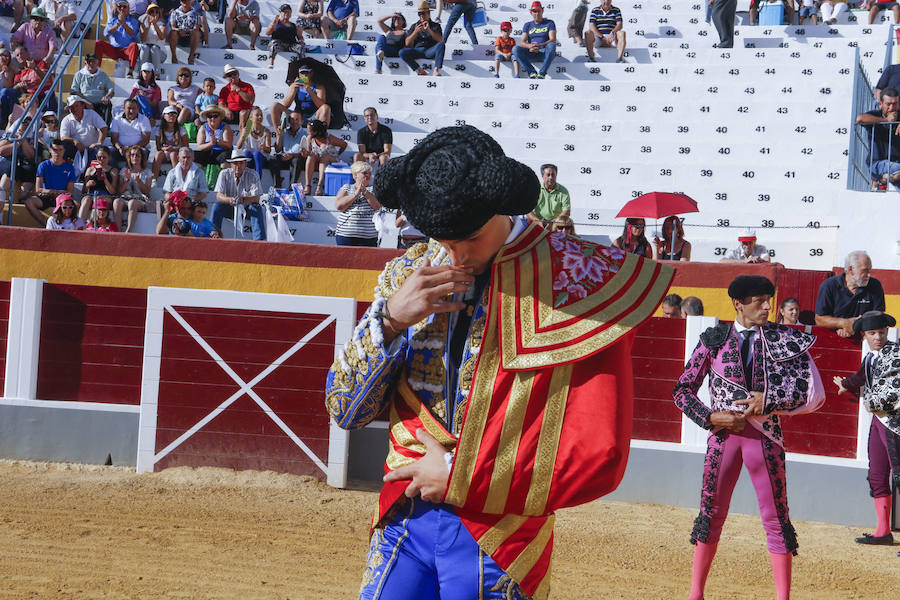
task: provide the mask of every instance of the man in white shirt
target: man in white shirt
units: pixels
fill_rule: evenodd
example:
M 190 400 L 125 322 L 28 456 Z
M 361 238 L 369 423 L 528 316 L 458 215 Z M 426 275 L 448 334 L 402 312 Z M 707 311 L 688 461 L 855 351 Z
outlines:
M 73 160 L 77 152 L 88 150 L 88 160 L 93 160 L 96 153 L 96 148 L 102 145 L 108 134 L 109 129 L 101 116 L 92 109 L 92 104 L 78 95 L 70 95 L 66 103 L 69 114 L 63 118 L 60 127 L 60 136 L 66 147 L 66 160 Z
M 753 264 L 767 262 L 771 261 L 768 251 L 766 247 L 757 243 L 756 233 L 754 229 L 745 229 L 738 237 L 739 247 L 735 248 L 726 256 L 722 258 L 720 262 L 745 263 Z
M 150 140 L 151 126 L 147 117 L 139 113 L 138 103 L 133 99 L 126 99 L 124 105 L 124 113 L 113 120 L 110 130 L 110 135 L 114 148 L 112 161 L 121 169 L 125 164 L 126 149 L 131 146 L 136 146 L 145 149 Z
M 190 148 L 184 147 L 179 150 L 178 159 L 179 165 L 169 171 L 163 186 L 164 198 L 168 200 L 171 192 L 178 190 L 186 192 L 190 200 L 203 200 L 208 192 L 204 171 L 193 162 L 193 152 Z
M 235 215 L 235 208 L 240 204 L 250 217 L 253 240 L 266 240 L 265 219 L 264 209 L 259 203 L 261 188 L 260 178 L 254 169 L 247 169 L 247 164 L 250 159 L 246 157 L 241 149 L 234 149 L 231 157 L 228 161 L 230 168 L 223 169 L 220 173 L 215 188 L 217 201 L 211 207 L 211 221 L 221 237 L 221 222 L 227 217 L 232 219 Z M 243 231 L 239 231 L 237 235 L 242 235 Z M 238 226 L 236 222 L 236 231 Z

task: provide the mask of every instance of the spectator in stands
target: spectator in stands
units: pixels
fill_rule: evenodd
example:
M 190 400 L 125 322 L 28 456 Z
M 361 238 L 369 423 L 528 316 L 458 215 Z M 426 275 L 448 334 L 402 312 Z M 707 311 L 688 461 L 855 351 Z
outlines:
M 665 297 L 662 303 L 662 312 L 664 318 L 674 318 L 678 319 L 683 318 L 681 307 L 683 300 L 678 294 L 672 293 Z
M 305 53 L 305 42 L 303 38 L 303 31 L 299 25 L 291 22 L 291 8 L 289 4 L 282 4 L 276 17 L 266 29 L 265 34 L 271 37 L 269 61 L 269 68 L 273 69 L 275 56 L 280 52 L 293 52 L 302 57 Z
M 376 45 L 376 66 L 375 73 L 379 74 L 382 72 L 383 60 L 385 56 L 392 57 L 399 57 L 399 53 L 406 45 L 406 33 L 407 21 L 403 15 L 398 12 L 380 18 L 376 21 L 384 34 L 379 36 Z M 385 23 L 390 18 L 390 27 Z
M 18 103 L 12 107 L 12 111 L 6 123 L 5 133 L 10 134 L 16 129 L 17 124 L 24 115 L 30 120 L 36 117 L 37 113 L 38 103 L 33 104 L 26 115 L 26 107 L 29 105 L 33 95 L 26 91 L 21 94 Z
M 223 119 L 223 112 L 221 108 L 211 107 L 202 112 L 201 117 L 205 122 L 198 131 L 197 138 L 197 150 L 194 159 L 198 164 L 203 165 L 215 164 L 224 167 L 232 153 L 234 138 L 233 130 Z
M 66 103 L 69 114 L 63 118 L 60 127 L 60 137 L 66 147 L 66 160 L 74 160 L 76 153 L 83 153 L 87 151 L 86 160 L 93 160 L 97 148 L 102 146 L 108 135 L 109 128 L 100 115 L 92 109 L 92 105 L 79 95 L 70 95 Z
M 344 39 L 351 40 L 354 34 L 357 21 L 359 14 L 359 7 L 358 0 L 330 0 L 326 13 L 326 17 L 322 19 L 322 26 L 323 34 L 326 39 L 330 38 L 339 31 L 344 33 Z
M 47 226 L 47 217 L 40 212 L 56 205 L 57 196 L 61 194 L 72 194 L 77 177 L 73 165 L 64 159 L 65 147 L 61 140 L 54 140 L 50 146 L 51 158 L 40 163 L 37 168 L 34 193 L 25 199 L 25 205 L 30 215 L 42 226 Z
M 77 17 L 69 0 L 41 0 L 39 7 L 44 11 L 47 18 L 48 26 L 52 26 L 56 35 L 61 36 L 63 40 L 72 32 Z
M 897 89 L 889 87 L 882 90 L 880 108 L 857 115 L 856 123 L 864 126 L 870 133 L 871 139 L 869 160 L 871 167 L 870 173 L 873 183 L 873 190 L 877 185 L 886 186 L 888 182 L 900 187 L 900 123 L 900 93 Z
M 286 130 L 280 130 L 276 128 L 275 155 L 270 158 L 268 165 L 276 187 L 281 189 L 283 180 L 281 170 L 286 168 L 291 171 L 292 178 L 290 183 L 294 182 L 297 175 L 297 170 L 301 163 L 301 143 L 304 137 L 303 116 L 299 111 L 291 111 L 288 121 L 289 125 Z
M 408 221 L 400 209 L 398 209 L 395 219 L 395 225 L 399 231 L 398 240 L 398 249 L 406 250 L 418 243 L 427 243 L 429 238 Z
M 193 216 L 194 204 L 197 199 L 191 199 L 184 190 L 175 190 L 170 194 L 166 194 L 167 197 L 163 204 L 164 210 L 157 224 L 156 234 L 187 236 L 191 231 L 190 222 Z M 205 181 L 201 174 L 197 176 Z M 178 169 L 173 169 L 171 173 Z
M 555 57 L 556 43 L 556 26 L 553 20 L 543 18 L 543 6 L 539 0 L 535 0 L 532 4 L 530 11 L 534 20 L 524 24 L 522 36 L 519 43 L 515 49 L 515 56 L 517 61 L 529 74 L 530 78 L 544 79 Z M 531 63 L 536 60 L 543 60 L 540 71 L 536 72 Z
M 262 169 L 268 164 L 268 156 L 272 148 L 271 131 L 265 126 L 263 113 L 261 107 L 255 106 L 251 112 L 249 126 L 242 129 L 235 147 L 242 150 L 245 156 L 254 163 L 254 169 L 258 176 L 262 177 Z
M 872 265 L 870 257 L 863 251 L 853 251 L 846 256 L 843 274 L 833 276 L 825 280 L 819 287 L 816 304 L 815 325 L 834 329 L 840 337 L 850 337 L 854 335 L 853 322 L 864 313 L 871 310 L 885 311 L 884 291 L 880 281 L 870 275 Z
M 33 191 L 36 174 L 36 164 L 37 157 L 29 136 L 22 139 L 18 146 L 16 172 L 16 182 L 21 184 L 21 192 L 27 194 Z M 11 190 L 11 176 L 12 166 L 11 157 L 12 145 L 7 139 L 0 139 L 0 215 Z M 16 136 L 24 136 L 26 130 L 32 119 L 28 116 L 24 116 Z M 0 136 L 6 136 L 9 132 L 3 132 Z
M 778 313 L 776 318 L 776 322 L 787 325 L 797 325 L 799 322 L 800 309 L 798 300 L 792 297 L 788 297 L 781 302 L 778 309 Z
M 235 32 L 242 35 L 250 35 L 250 50 L 255 50 L 256 41 L 261 30 L 261 26 L 259 17 L 260 9 L 257 0 L 234 0 L 229 11 L 224 23 L 226 39 L 226 44 L 222 49 L 232 49 L 232 37 Z
M 238 69 L 226 63 L 223 73 L 228 82 L 219 92 L 219 106 L 224 112 L 224 120 L 230 124 L 238 124 L 240 129 L 244 128 L 250 111 L 253 107 L 255 100 L 255 92 L 253 86 L 249 83 L 242 81 Z
M 622 235 L 612 242 L 612 246 L 629 253 L 648 258 L 652 258 L 652 251 L 651 246 L 644 233 L 645 227 L 645 220 L 642 218 L 627 218 Z
M 189 147 L 179 149 L 179 165 L 170 170 L 163 185 L 164 199 L 168 201 L 172 193 L 176 191 L 183 191 L 190 199 L 203 200 L 209 191 L 204 173 L 194 162 L 194 153 Z
M 567 32 L 570 38 L 579 46 L 583 46 L 585 42 L 582 36 L 589 8 L 589 0 L 579 0 L 569 19 L 567 26 Z
M 321 39 L 324 35 L 322 28 L 322 19 L 324 12 L 324 0 L 300 0 L 298 4 L 298 11 L 296 24 L 302 33 L 306 32 L 312 37 Z
M 218 94 L 215 93 L 216 82 L 213 78 L 208 77 L 203 80 L 201 91 L 198 95 L 194 103 L 195 113 L 195 124 L 199 126 L 200 122 L 199 115 L 208 108 L 212 106 L 218 106 Z
M 900 89 L 900 64 L 893 64 L 884 69 L 875 87 L 874 94 L 874 98 L 880 107 L 882 93 L 884 89 L 891 88 L 896 89 Z
M 189 224 L 191 236 L 195 237 L 217 239 L 221 239 L 221 235 L 216 230 L 212 222 L 206 218 L 208 207 L 206 201 L 193 201 L 193 213 Z
M 44 219 L 44 225 L 47 230 L 83 230 L 85 226 L 84 222 L 76 213 L 77 206 L 70 193 L 64 193 L 55 196 L 55 208 L 50 219 Z
M 137 101 L 129 98 L 125 100 L 123 114 L 113 119 L 110 129 L 110 135 L 114 150 L 112 163 L 121 168 L 125 163 L 125 148 L 136 145 L 145 151 L 150 141 L 151 127 L 150 123 L 146 116 L 140 114 Z
M 442 39 L 445 44 L 448 42 L 449 36 L 455 24 L 457 23 L 461 16 L 465 17 L 463 23 L 473 48 L 478 45 L 476 34 L 472 23 L 474 19 L 477 4 L 476 0 L 458 0 L 453 3 L 446 23 L 444 29 Z
M 147 117 L 153 124 L 160 116 L 160 104 L 162 100 L 162 92 L 156 81 L 152 63 L 145 63 L 141 66 L 139 75 L 131 91 L 130 98 L 134 98 L 138 103 L 141 114 Z
M 0 0 L 0 16 L 8 17 L 12 17 L 15 24 L 21 23 L 24 13 L 24 2 L 17 0 Z
M 127 77 L 134 78 L 134 68 L 138 60 L 140 49 L 138 45 L 140 38 L 140 26 L 137 20 L 129 15 L 130 7 L 128 0 L 117 0 L 115 14 L 111 16 L 104 30 L 104 36 L 110 41 L 98 40 L 95 45 L 95 52 L 101 63 L 103 58 L 109 57 L 116 59 L 128 60 L 128 68 Z
M 538 202 L 534 210 L 527 216 L 533 220 L 540 220 L 546 223 L 562 216 L 571 216 L 571 204 L 570 195 L 567 189 L 557 182 L 558 169 L 556 165 L 548 163 L 541 166 L 542 183 Z
M 427 59 L 434 60 L 433 76 L 441 76 L 440 70 L 443 65 L 445 47 L 440 26 L 430 19 L 430 7 L 427 0 L 422 0 L 417 11 L 419 19 L 407 32 L 405 43 L 406 47 L 399 51 L 400 58 L 413 70 L 419 75 L 427 75 L 426 71 L 417 64 L 416 59 Z
M 162 65 L 165 60 L 164 48 L 167 40 L 167 26 L 160 7 L 152 2 L 147 8 L 146 12 L 138 20 L 140 28 L 139 59 L 142 63 L 149 62 L 153 64 L 156 71 L 161 72 Z
M 794 0 L 782 0 L 784 15 L 784 22 L 788 24 L 792 24 L 795 11 Z M 758 22 L 758 16 L 760 9 L 760 3 L 766 0 L 751 0 L 750 3 L 749 10 L 750 24 L 755 26 Z
M 867 4 L 862 5 L 863 8 L 869 10 L 869 25 L 873 24 L 878 17 L 881 10 L 891 9 L 893 16 L 893 23 L 900 23 L 900 4 L 894 0 L 868 0 Z
M 124 232 L 129 233 L 133 230 L 139 212 L 159 212 L 159 203 L 150 199 L 151 187 L 155 180 L 152 171 L 146 167 L 146 156 L 140 147 L 129 147 L 127 151 L 128 165 L 119 172 L 119 186 L 118 195 L 113 204 L 115 223 L 122 223 L 122 211 L 127 206 L 128 211 L 127 226 Z
M 373 165 L 382 165 L 389 160 L 392 148 L 392 130 L 378 121 L 378 115 L 375 107 L 368 107 L 364 109 L 363 115 L 366 125 L 358 130 L 357 135 L 358 150 L 354 155 L 354 162 L 359 161 L 367 162 Z
M 0 46 L 0 90 L 13 87 L 14 83 L 14 78 L 19 69 L 17 65 L 12 60 L 12 54 L 8 48 Z
M 157 151 L 153 161 L 153 177 L 159 177 L 163 165 L 169 163 L 174 168 L 178 162 L 178 151 L 183 147 L 189 146 L 187 134 L 184 128 L 178 121 L 178 109 L 169 105 L 163 111 L 163 116 L 156 139 L 156 145 Z
M 755 264 L 770 262 L 770 257 L 765 246 L 758 244 L 755 230 L 751 228 L 746 228 L 738 237 L 739 246 L 733 249 L 729 254 L 722 258 L 720 262 L 741 263 Z
M 516 40 L 511 37 L 512 27 L 511 22 L 506 21 L 501 23 L 500 27 L 501 35 L 496 38 L 495 43 L 495 78 L 499 78 L 500 64 L 501 60 L 506 61 L 512 61 L 513 65 L 514 75 L 517 79 L 520 74 L 520 66 L 518 62 L 514 60 L 513 52 L 516 46 Z
M 704 312 L 703 302 L 697 296 L 688 296 L 682 300 L 681 309 L 683 316 L 703 316 Z
M 308 65 L 301 65 L 297 79 L 290 87 L 286 98 L 281 102 L 275 102 L 271 107 L 271 118 L 276 134 L 282 130 L 282 118 L 286 111 L 290 110 L 293 103 L 293 111 L 300 113 L 303 127 L 313 118 L 330 124 L 331 108 L 326 102 L 326 88 L 322 83 L 314 80 L 314 72 Z
M 178 64 L 176 53 L 176 45 L 183 47 L 189 46 L 188 64 L 194 64 L 196 49 L 200 43 L 202 36 L 203 26 L 201 18 L 192 8 L 193 0 L 180 0 L 179 8 L 172 10 L 169 19 L 168 41 L 171 53 L 171 64 Z
M 38 62 L 52 63 L 55 54 L 59 46 L 59 41 L 52 27 L 48 25 L 48 21 L 45 11 L 40 8 L 33 8 L 30 13 L 29 21 L 21 26 L 11 37 L 11 48 L 14 52 L 18 46 L 24 46 L 32 58 Z
M 106 232 L 119 232 L 118 224 L 110 218 L 111 199 L 107 196 L 100 196 L 96 198 L 92 219 L 86 220 L 86 224 L 85 231 Z
M 716 29 L 719 36 L 718 48 L 732 48 L 734 40 L 734 24 L 737 0 L 710 0 L 712 3 L 711 19 Z
M 300 146 L 300 154 L 306 160 L 304 178 L 305 193 L 309 194 L 314 173 L 318 170 L 319 175 L 315 195 L 322 195 L 324 191 L 325 168 L 329 165 L 340 160 L 340 154 L 347 148 L 347 142 L 329 133 L 325 122 L 313 120 L 307 124 L 307 136 L 302 139 Z
M 624 54 L 626 46 L 626 35 L 623 29 L 623 21 L 620 9 L 612 5 L 612 0 L 601 0 L 601 5 L 592 9 L 588 28 L 585 32 L 584 38 L 587 51 L 588 60 L 594 63 L 594 47 L 616 47 L 618 52 L 616 62 L 620 63 L 624 62 Z
M 662 234 L 663 238 L 655 237 L 653 241 L 654 247 L 654 259 L 659 260 L 690 261 L 691 249 L 691 244 L 684 239 L 684 233 L 682 221 L 678 216 L 670 216 L 664 220 L 662 228 Z
M 89 164 L 82 177 L 82 201 L 79 215 L 83 220 L 88 221 L 93 202 L 96 197 L 117 193 L 119 185 L 118 180 L 118 170 L 110 165 L 110 152 L 104 145 L 97 149 L 96 158 Z
M 798 25 L 803 25 L 805 18 L 810 18 L 813 25 L 818 25 L 818 9 L 814 0 L 801 0 L 801 5 L 798 11 Z
M 167 92 L 167 101 L 168 107 L 175 109 L 178 123 L 183 124 L 193 120 L 194 114 L 194 109 L 197 98 L 201 91 L 199 87 L 192 83 L 192 73 L 190 69 L 186 67 L 180 67 L 177 72 L 176 84 L 170 87 Z M 216 105 L 218 99 L 216 96 Z
M 70 89 L 70 95 L 80 96 L 89 102 L 97 113 L 103 118 L 104 122 L 108 124 L 112 118 L 112 107 L 111 100 L 115 93 L 115 87 L 107 74 L 99 69 L 99 59 L 95 54 L 89 53 L 84 56 L 84 67 L 77 72 L 73 78 Z
M 39 86 L 49 68 L 48 64 L 42 60 L 35 60 L 25 46 L 18 46 L 13 52 L 14 57 L 21 67 L 13 77 L 13 87 L 0 91 L 0 122 L 4 127 L 8 125 L 8 119 L 11 114 L 16 114 L 16 118 L 21 113 L 14 108 L 24 94 L 32 95 L 38 93 Z M 56 110 L 57 102 L 52 90 L 53 77 L 48 82 L 40 91 L 39 95 L 42 100 L 44 94 L 50 94 L 47 107 L 51 110 Z
M 548 224 L 551 232 L 556 232 L 560 231 L 571 235 L 575 235 L 575 225 L 571 217 L 565 215 L 561 215 Z
M 254 170 L 247 168 L 249 160 L 240 149 L 235 149 L 228 159 L 230 168 L 225 168 L 220 173 L 215 187 L 216 201 L 211 208 L 211 220 L 217 232 L 221 236 L 221 228 L 224 217 L 234 218 L 235 212 L 235 206 L 242 205 L 250 218 L 253 240 L 266 240 L 266 222 L 265 208 L 259 204 L 262 188 L 259 176 Z
M 828 25 L 832 25 L 836 23 L 839 15 L 842 11 L 847 10 L 848 6 L 847 0 L 822 0 L 820 7 L 823 23 Z
M 372 166 L 365 162 L 357 161 L 351 165 L 351 170 L 354 180 L 354 184 L 346 184 L 341 187 L 335 199 L 335 208 L 343 213 L 339 216 L 335 234 L 336 245 L 347 246 L 357 246 L 378 247 L 378 234 L 373 220 L 375 213 L 382 208 L 372 191 Z
M 61 137 L 60 122 L 55 112 L 51 111 L 45 111 L 41 118 L 41 127 L 38 136 L 39 146 L 38 150 L 43 158 L 49 158 L 49 148 L 50 142 L 54 139 L 58 139 Z

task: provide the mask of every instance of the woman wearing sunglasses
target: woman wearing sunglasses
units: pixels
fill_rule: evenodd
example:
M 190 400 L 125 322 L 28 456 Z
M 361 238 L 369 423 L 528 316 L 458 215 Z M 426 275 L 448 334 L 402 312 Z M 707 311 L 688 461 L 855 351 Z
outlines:
M 643 218 L 627 218 L 625 226 L 622 235 L 613 242 L 612 246 L 618 248 L 627 252 L 648 258 L 652 258 L 652 249 L 650 243 L 645 236 L 645 222 Z

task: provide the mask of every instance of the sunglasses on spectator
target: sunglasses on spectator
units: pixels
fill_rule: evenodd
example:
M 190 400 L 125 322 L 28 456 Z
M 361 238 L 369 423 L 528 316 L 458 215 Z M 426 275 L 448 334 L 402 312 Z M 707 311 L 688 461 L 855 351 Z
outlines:
M 177 77 L 180 78 L 186 77 L 190 77 L 190 74 L 184 73 L 180 74 L 178 74 Z
M 215 114 L 213 115 L 211 115 L 207 116 L 207 119 L 217 119 L 221 118 L 221 115 Z
M 72 210 L 76 207 L 73 205 L 64 205 L 60 208 L 62 208 L 62 210 Z
M 44 122 L 46 123 L 50 123 L 55 124 L 59 122 L 57 119 L 45 119 Z
M 234 77 L 238 77 L 238 72 L 231 72 L 227 74 L 225 74 L 225 77 L 230 78 Z

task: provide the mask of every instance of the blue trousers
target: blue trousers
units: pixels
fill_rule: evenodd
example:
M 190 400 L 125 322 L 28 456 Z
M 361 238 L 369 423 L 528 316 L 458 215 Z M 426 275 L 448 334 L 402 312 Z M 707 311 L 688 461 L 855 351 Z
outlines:
M 517 45 L 514 49 L 514 57 L 521 67 L 530 74 L 536 72 L 531 63 L 537 60 L 544 60 L 539 73 L 546 76 L 552 62 L 555 58 L 556 43 L 550 43 L 541 50 L 537 52 L 531 52 L 525 48 Z
M 262 170 L 267 164 L 267 157 L 260 150 L 245 150 L 243 155 L 254 161 L 254 168 L 258 175 L 262 178 Z
M 464 24 L 465 29 L 473 46 L 478 44 L 474 28 L 472 24 L 477 6 L 476 0 L 467 0 L 466 2 L 453 4 L 446 23 L 443 33 L 443 41 L 446 43 L 453 27 L 462 15 L 465 15 Z
M 528 598 L 496 563 L 482 551 L 449 505 L 428 503 L 418 498 L 406 500 L 383 529 L 376 529 L 372 536 L 366 569 L 360 596 L 360 600 L 438 600 L 523 599 Z
M 257 203 L 245 206 L 246 215 L 250 216 L 252 236 L 253 240 L 266 240 L 265 216 L 261 205 Z M 220 231 L 224 217 L 233 218 L 235 209 L 232 205 L 220 202 L 213 202 L 210 208 L 210 217 L 215 227 Z
M 874 162 L 871 167 L 871 175 L 873 179 L 880 179 L 882 175 L 892 175 L 900 171 L 900 162 L 895 162 L 888 160 L 879 160 Z
M 418 70 L 418 65 L 415 59 L 420 58 L 434 59 L 434 66 L 438 69 L 442 68 L 445 48 L 444 42 L 440 42 L 428 49 L 416 48 L 404 48 L 399 51 L 399 56 L 412 70 Z
M 400 48 L 393 46 L 387 44 L 385 35 L 380 35 L 376 43 L 376 70 L 381 70 L 383 61 L 379 58 L 377 56 L 378 51 L 384 51 L 384 55 L 387 57 L 399 57 Z

